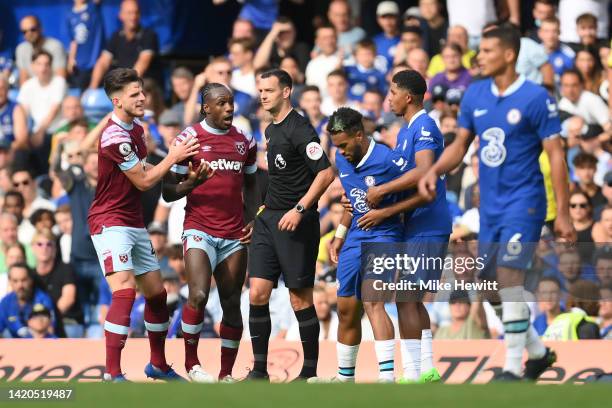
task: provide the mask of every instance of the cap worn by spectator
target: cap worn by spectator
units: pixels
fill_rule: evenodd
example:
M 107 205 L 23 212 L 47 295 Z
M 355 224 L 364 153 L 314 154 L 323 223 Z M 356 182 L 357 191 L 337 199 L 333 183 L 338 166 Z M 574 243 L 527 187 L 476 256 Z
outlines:
M 445 101 L 446 99 L 446 95 L 448 91 L 448 89 L 445 85 L 439 84 L 434 86 L 431 92 L 432 94 L 432 101 L 434 102 L 441 101 Z
M 177 126 L 182 127 L 182 120 L 179 113 L 174 110 L 167 109 L 159 116 L 158 124 L 164 126 Z
M 421 18 L 421 14 L 420 10 L 418 6 L 414 6 L 409 8 L 404 12 L 403 18 L 406 19 L 413 18 L 417 18 L 417 19 Z
M 393 1 L 384 1 L 377 5 L 376 16 L 395 15 L 399 15 L 399 8 L 397 4 Z
M 602 133 L 604 132 L 603 128 L 599 125 L 586 125 L 587 129 L 582 133 L 581 138 L 585 140 L 590 140 L 596 138 Z
M 166 226 L 162 223 L 154 221 L 148 225 L 148 226 L 147 230 L 149 234 L 158 234 L 167 235 L 167 230 Z
M 28 319 L 30 319 L 36 316 L 46 316 L 50 318 L 51 316 L 51 312 L 45 305 L 38 303 L 33 306 L 33 307 L 28 317 Z

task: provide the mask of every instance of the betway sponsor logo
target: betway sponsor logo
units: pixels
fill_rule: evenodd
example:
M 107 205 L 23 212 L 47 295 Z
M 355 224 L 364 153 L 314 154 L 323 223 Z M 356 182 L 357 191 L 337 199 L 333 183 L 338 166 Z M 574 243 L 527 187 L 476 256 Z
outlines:
M 239 161 L 235 161 L 224 159 L 219 159 L 209 162 L 210 167 L 215 170 L 227 170 L 239 172 L 241 171 L 243 166 L 243 162 Z

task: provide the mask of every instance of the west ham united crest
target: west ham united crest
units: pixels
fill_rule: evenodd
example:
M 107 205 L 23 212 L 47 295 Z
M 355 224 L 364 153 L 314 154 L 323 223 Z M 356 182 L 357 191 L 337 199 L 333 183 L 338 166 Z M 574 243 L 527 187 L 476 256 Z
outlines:
M 235 142 L 235 147 L 237 151 L 240 155 L 244 155 L 246 152 L 246 146 L 245 142 Z

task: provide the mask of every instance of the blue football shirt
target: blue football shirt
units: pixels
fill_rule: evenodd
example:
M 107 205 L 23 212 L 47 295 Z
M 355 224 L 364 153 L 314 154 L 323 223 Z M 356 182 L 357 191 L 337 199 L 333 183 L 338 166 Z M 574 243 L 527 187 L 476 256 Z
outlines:
M 396 235 L 400 240 L 402 232 L 402 227 L 399 216 L 389 218 L 377 226 L 367 231 L 360 228 L 357 223 L 360 218 L 370 210 L 365 199 L 369 187 L 386 183 L 403 174 L 407 165 L 407 160 L 387 147 L 371 140 L 368 150 L 361 161 L 356 165 L 349 163 L 337 149 L 335 162 L 339 173 L 340 181 L 353 208 L 353 218 L 346 241 L 365 240 L 376 242 L 378 236 L 387 235 Z M 379 207 L 385 207 L 397 201 L 398 195 L 388 195 L 382 200 Z
M 398 134 L 395 151 L 402 155 L 409 163 L 407 171 L 416 167 L 415 156 L 417 152 L 431 149 L 434 153 L 434 159 L 438 160 L 444 149 L 444 139 L 434 120 L 423 109 L 414 115 L 407 126 L 403 127 Z M 404 215 L 405 228 L 404 239 L 420 236 L 435 236 L 451 234 L 451 219 L 446 198 L 446 190 L 444 178 L 440 177 L 436 185 L 436 199 L 427 205 L 408 212 Z
M 75 41 L 77 45 L 76 60 L 76 67 L 82 70 L 88 70 L 93 69 L 98 58 L 101 53 L 104 41 L 102 17 L 97 6 L 89 4 L 80 10 L 71 10 L 68 19 L 70 37 L 71 41 Z
M 386 81 L 384 73 L 375 68 L 365 68 L 358 65 L 345 66 L 345 69 L 349 84 L 349 99 L 356 100 L 361 102 L 363 99 L 363 95 L 367 90 L 374 89 L 379 91 L 384 95 L 386 92 Z
M 529 221 L 543 221 L 546 213 L 546 195 L 538 158 L 541 153 L 543 141 L 557 136 L 561 130 L 557 105 L 544 88 L 520 76 L 507 90 L 504 95 L 500 95 L 492 79 L 488 78 L 472 84 L 466 92 L 462 101 L 458 120 L 459 126 L 466 129 L 479 136 L 480 216 L 482 222 L 502 221 L 513 222 L 518 218 Z

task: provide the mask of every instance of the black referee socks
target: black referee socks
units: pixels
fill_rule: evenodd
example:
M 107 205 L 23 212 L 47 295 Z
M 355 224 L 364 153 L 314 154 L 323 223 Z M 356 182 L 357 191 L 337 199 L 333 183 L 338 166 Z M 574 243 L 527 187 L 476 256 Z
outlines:
M 303 366 L 299 376 L 303 378 L 309 378 L 317 375 L 317 366 L 319 350 L 319 340 L 320 326 L 314 305 L 307 308 L 295 312 L 295 315 L 299 323 L 299 328 L 301 340 L 303 348 L 304 360 Z
M 269 308 L 269 304 L 261 305 L 256 305 L 250 304 L 249 315 L 249 327 L 254 357 L 254 366 L 253 370 L 263 373 L 267 373 L 267 363 L 268 345 L 271 332 L 271 324 Z

